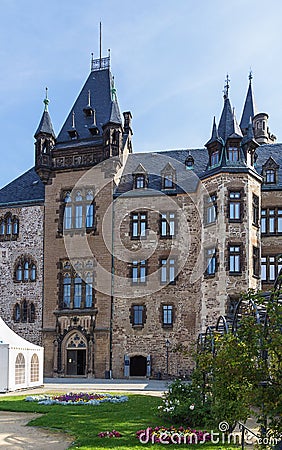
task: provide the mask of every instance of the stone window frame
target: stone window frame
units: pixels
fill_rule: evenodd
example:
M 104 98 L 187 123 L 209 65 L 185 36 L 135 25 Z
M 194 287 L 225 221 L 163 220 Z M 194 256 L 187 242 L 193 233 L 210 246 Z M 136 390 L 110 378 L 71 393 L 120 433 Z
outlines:
M 146 231 L 148 228 L 148 212 L 146 211 L 134 211 L 130 213 L 130 235 L 132 240 L 136 240 L 145 239 L 147 236 Z M 136 235 L 134 234 L 135 224 L 137 227 L 137 231 Z M 143 224 L 145 225 L 145 230 L 144 228 L 145 233 L 143 233 Z M 145 216 L 144 218 L 141 216 Z M 137 216 L 136 218 L 134 217 Z
M 161 189 L 165 191 L 174 191 L 176 188 L 176 179 L 177 179 L 176 175 L 176 171 L 174 167 L 169 163 L 168 163 L 161 172 Z
M 227 157 L 228 161 L 232 163 L 241 161 L 240 160 L 240 149 L 239 147 L 234 145 L 231 145 L 227 147 Z M 234 156 L 236 155 L 236 157 L 234 160 Z M 231 155 L 231 159 L 230 157 Z
M 14 281 L 15 283 L 19 283 L 36 282 L 38 278 L 38 269 L 37 264 L 35 260 L 32 256 L 28 255 L 20 255 L 16 260 L 14 264 Z M 21 271 L 21 279 L 19 279 L 19 271 Z
M 0 241 L 13 240 L 17 240 L 19 236 L 19 219 L 17 215 L 13 215 L 11 212 L 7 212 L 6 214 L 0 217 Z M 8 227 L 11 227 L 10 232 L 9 231 Z
M 91 267 L 87 267 L 87 264 L 80 263 L 81 265 L 78 270 L 74 267 L 69 260 L 65 259 L 59 261 L 59 271 L 58 275 L 59 285 L 59 297 L 58 308 L 60 311 L 65 310 L 72 311 L 83 310 L 88 311 L 94 308 L 96 297 L 96 292 L 94 286 L 95 277 L 94 276 L 94 265 Z M 70 303 L 68 307 L 65 303 L 64 305 L 65 297 L 65 285 L 64 281 L 69 274 L 70 281 L 69 286 L 70 286 L 69 293 Z M 79 279 L 82 281 L 79 285 L 81 288 L 79 297 L 82 304 L 78 307 L 74 307 L 76 288 L 78 284 L 74 282 Z M 86 306 L 87 298 L 89 294 L 87 287 L 88 285 L 92 291 L 92 302 L 90 306 Z M 91 276 L 92 280 L 89 279 L 89 273 Z M 87 278 L 88 276 L 89 283 L 87 283 Z M 78 296 L 78 290 L 77 293 Z
M 174 323 L 175 319 L 175 306 L 173 303 L 167 302 L 165 303 L 161 303 L 160 310 L 160 323 L 162 324 L 162 328 L 169 329 L 173 328 Z M 171 309 L 171 321 L 170 323 L 166 323 L 164 319 L 165 319 L 164 308 L 166 307 L 170 307 Z
M 259 227 L 260 213 L 259 200 L 259 196 L 253 193 L 252 196 L 252 225 L 258 228 Z
M 129 310 L 130 316 L 129 314 L 129 319 L 131 324 L 134 329 L 142 329 L 144 326 L 146 322 L 147 318 L 147 309 L 145 303 L 133 303 L 130 308 Z M 135 323 L 135 308 L 142 308 L 141 322 Z
M 164 286 L 175 285 L 176 285 L 178 279 L 177 270 L 177 257 L 173 255 L 168 255 L 170 256 L 162 256 L 159 258 L 160 276 L 160 284 Z M 171 267 L 173 267 L 174 271 L 173 279 L 171 279 L 170 272 Z M 170 261 L 174 260 L 174 264 L 171 264 Z M 163 279 L 163 275 L 165 272 L 165 280 Z M 166 261 L 166 264 L 163 264 L 163 261 Z
M 145 285 L 147 284 L 148 270 L 148 260 L 132 260 L 131 264 L 130 265 L 130 276 L 132 286 L 137 285 Z M 143 272 L 143 268 L 145 272 L 145 276 L 143 276 Z M 135 272 L 136 274 L 138 276 L 135 276 Z
M 257 246 L 253 246 L 253 277 L 258 278 L 260 277 L 260 248 Z
M 211 225 L 216 223 L 218 214 L 218 209 L 217 202 L 218 198 L 216 192 L 204 196 L 204 225 L 206 226 Z M 209 215 L 210 211 L 214 211 L 214 220 L 209 220 Z
M 229 223 L 242 223 L 244 214 L 243 209 L 243 205 L 244 191 L 242 188 L 238 188 L 234 187 L 235 188 L 229 188 L 228 191 L 228 217 Z M 234 208 L 236 208 L 236 205 L 239 205 L 239 215 L 233 218 L 230 213 L 231 211 L 231 205 L 234 205 Z M 232 199 L 231 194 L 239 195 L 239 197 L 234 196 Z
M 97 208 L 95 200 L 95 190 L 93 186 L 82 186 L 74 189 L 73 187 L 62 189 L 60 196 L 59 222 L 58 233 L 60 237 L 64 234 L 79 234 L 83 233 L 92 234 L 96 234 L 96 216 Z M 66 223 L 67 217 L 65 216 L 66 208 L 70 208 L 70 226 L 66 227 Z M 89 215 L 89 210 L 90 206 L 92 210 L 92 224 L 87 227 L 87 222 Z M 76 226 L 80 217 L 81 217 L 81 226 Z M 80 208 L 81 216 L 77 216 L 78 208 Z M 71 201 L 65 201 L 68 196 Z M 77 198 L 80 193 L 81 199 Z M 92 197 L 87 199 L 87 196 Z
M 163 239 L 172 239 L 176 236 L 177 230 L 177 219 L 176 212 L 174 211 L 167 211 L 163 212 L 160 212 L 159 217 L 159 230 L 160 238 Z M 173 228 L 173 233 L 171 233 L 171 228 Z M 163 234 L 163 232 L 165 228 L 165 232 Z M 173 226 L 171 225 L 173 222 Z M 173 215 L 173 217 L 170 216 Z
M 206 247 L 204 252 L 205 256 L 205 260 L 204 258 L 205 264 L 205 270 L 204 274 L 205 278 L 212 278 L 216 275 L 218 268 L 218 250 L 217 246 L 212 246 Z M 214 260 L 214 271 L 210 272 L 209 271 L 209 262 L 212 260 Z M 211 252 L 212 250 L 212 254 Z
M 282 268 L 282 258 L 280 253 L 278 254 L 272 254 L 262 255 L 261 258 L 261 280 L 262 284 L 273 284 L 277 277 L 281 268 Z M 264 276 L 264 272 L 265 274 L 265 279 Z
M 240 243 L 236 242 L 230 242 L 228 245 L 228 270 L 230 275 L 234 276 L 238 276 L 242 275 L 243 263 L 243 246 L 241 242 Z M 238 259 L 239 265 L 239 270 L 231 270 L 231 258 L 232 254 L 235 258 L 237 256 L 240 258 Z M 238 248 L 238 250 L 230 252 L 232 248 Z M 234 260 L 234 265 L 236 265 L 236 260 Z
M 35 305 L 33 301 L 28 301 L 24 299 L 20 302 L 16 302 L 13 308 L 13 312 L 12 316 L 15 323 L 35 323 L 36 319 L 36 310 Z
M 265 236 L 282 235 L 282 205 L 281 207 L 277 206 L 272 206 L 274 207 L 269 206 L 271 207 L 263 208 L 261 210 L 261 234 Z M 278 230 L 281 229 L 281 231 Z

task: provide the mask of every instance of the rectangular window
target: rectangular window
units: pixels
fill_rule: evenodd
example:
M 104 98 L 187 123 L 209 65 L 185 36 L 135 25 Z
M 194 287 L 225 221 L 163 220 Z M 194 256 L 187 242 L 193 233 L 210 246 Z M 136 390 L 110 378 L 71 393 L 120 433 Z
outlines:
M 219 151 L 215 151 L 211 154 L 210 161 L 210 165 L 213 166 L 218 164 L 219 162 Z
M 174 179 L 173 174 L 168 174 L 164 176 L 163 184 L 163 188 L 166 189 L 173 189 L 174 187 Z
M 276 182 L 276 173 L 274 169 L 267 169 L 265 172 L 265 183 L 268 184 L 275 184 Z
M 131 275 L 132 283 L 144 283 L 146 282 L 147 272 L 147 262 L 144 260 L 140 261 L 134 261 L 132 262 Z
M 176 260 L 173 258 L 164 258 L 160 260 L 161 266 L 161 283 L 164 284 L 175 284 L 176 268 Z
M 172 326 L 173 322 L 173 306 L 171 305 L 162 305 L 162 322 L 163 326 Z
M 205 199 L 205 222 L 206 224 L 210 224 L 215 222 L 217 217 L 217 197 L 214 193 L 213 195 L 207 196 Z
M 242 206 L 242 196 L 241 191 L 230 191 L 229 194 L 229 221 L 232 222 L 236 222 L 241 221 L 241 216 L 242 210 L 241 212 Z
M 261 257 L 261 280 L 264 282 L 270 283 L 274 283 L 282 267 L 282 257 L 279 255 L 273 256 L 275 255 L 267 255 L 269 256 L 265 256 Z
M 257 277 L 259 276 L 260 267 L 259 266 L 259 248 L 254 246 L 253 247 L 253 275 Z
M 206 266 L 206 270 L 205 272 L 207 276 L 214 275 L 216 271 L 216 248 L 211 248 L 206 250 L 206 262 L 205 260 Z
M 136 213 L 132 213 L 131 216 L 131 238 L 133 239 L 137 239 L 146 237 L 146 230 L 148 226 L 147 221 L 147 213 L 145 212 L 140 212 Z
M 91 205 L 86 206 L 86 228 L 92 228 L 93 226 L 94 212 L 94 208 L 93 204 L 89 204 Z
M 78 228 L 82 228 L 82 217 L 83 206 L 81 205 L 76 205 L 75 208 L 75 228 L 80 229 Z
M 239 161 L 239 148 L 235 147 L 229 147 L 228 150 L 228 160 L 231 162 L 235 162 Z
M 65 208 L 64 215 L 64 228 L 67 230 L 72 228 L 72 207 L 67 205 Z
M 169 212 L 167 213 L 161 213 L 160 218 L 160 231 L 161 237 L 173 237 L 175 234 L 175 213 Z
M 241 246 L 239 245 L 230 245 L 229 248 L 229 272 L 233 274 L 240 273 L 241 273 Z
M 135 180 L 135 188 L 137 189 L 141 189 L 145 188 L 145 176 L 143 175 L 136 175 Z
M 253 194 L 253 199 L 252 203 L 253 207 L 253 225 L 258 226 L 259 224 L 259 197 L 257 195 Z
M 144 323 L 144 306 L 142 305 L 133 305 L 132 309 L 133 315 L 133 325 L 143 325 Z
M 282 232 L 282 208 L 280 207 L 271 207 L 273 208 L 262 209 L 261 212 L 261 233 L 264 234 L 281 234 Z

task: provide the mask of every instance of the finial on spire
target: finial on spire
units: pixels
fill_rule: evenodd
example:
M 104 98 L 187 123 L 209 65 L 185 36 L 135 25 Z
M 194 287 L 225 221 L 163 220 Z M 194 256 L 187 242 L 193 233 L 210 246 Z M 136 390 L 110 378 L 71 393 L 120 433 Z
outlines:
M 48 87 L 46 87 L 45 90 L 46 91 L 45 98 L 43 101 L 43 102 L 45 105 L 45 110 L 47 113 L 48 109 L 49 102 L 48 95 Z
M 117 91 L 115 87 L 114 79 L 114 75 L 112 78 L 111 87 L 111 93 L 112 101 L 117 101 Z
M 250 67 L 249 76 L 249 78 L 250 84 L 253 77 L 252 71 Z
M 224 99 L 227 99 L 228 97 L 229 90 L 230 84 L 229 86 L 230 79 L 228 73 L 227 73 L 225 82 L 224 91 L 223 89 L 224 95 Z

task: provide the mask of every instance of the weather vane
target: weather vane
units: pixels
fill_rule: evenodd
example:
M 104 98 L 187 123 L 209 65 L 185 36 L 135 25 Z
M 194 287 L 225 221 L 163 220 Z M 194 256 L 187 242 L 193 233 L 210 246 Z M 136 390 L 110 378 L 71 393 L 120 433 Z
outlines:
M 224 91 L 223 90 L 224 94 L 224 98 L 228 98 L 228 94 L 230 85 L 229 86 L 230 79 L 228 73 L 227 73 L 225 82 Z

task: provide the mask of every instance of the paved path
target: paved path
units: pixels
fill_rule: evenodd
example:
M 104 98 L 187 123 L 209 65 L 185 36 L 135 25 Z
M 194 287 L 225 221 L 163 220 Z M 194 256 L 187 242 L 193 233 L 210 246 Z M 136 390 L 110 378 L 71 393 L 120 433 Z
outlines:
M 71 445 L 72 441 L 71 437 L 61 432 L 55 432 L 36 427 L 25 426 L 29 421 L 41 415 L 38 414 L 30 413 L 19 413 L 0 411 L 0 448 L 4 450 L 29 450 L 33 449 L 40 450 L 66 450 Z

